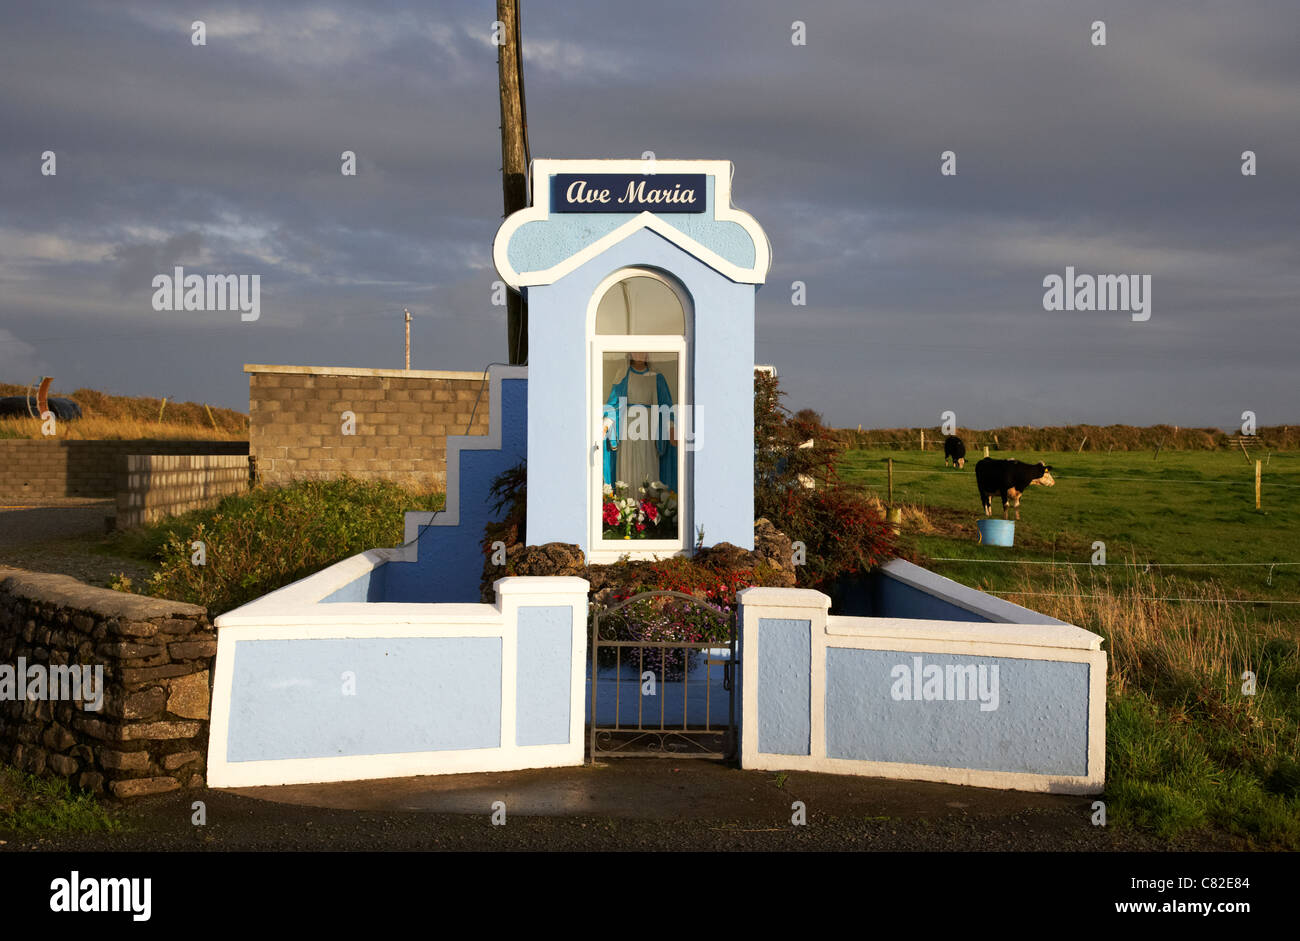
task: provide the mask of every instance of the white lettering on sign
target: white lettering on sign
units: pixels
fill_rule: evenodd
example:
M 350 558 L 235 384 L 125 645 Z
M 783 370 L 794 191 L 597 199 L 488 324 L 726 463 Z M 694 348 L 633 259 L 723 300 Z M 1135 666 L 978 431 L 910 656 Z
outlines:
M 616 200 L 616 204 L 681 204 L 692 205 L 696 200 L 696 190 L 677 183 L 672 188 L 647 186 L 646 181 L 628 182 L 627 188 L 623 195 Z M 566 201 L 571 204 L 589 205 L 594 204 L 609 204 L 611 200 L 610 190 L 589 187 L 586 180 L 574 180 L 565 191 Z
M 629 183 L 625 194 L 618 202 L 623 203 L 653 203 L 690 204 L 695 201 L 695 190 L 688 188 L 683 188 L 681 184 L 676 184 L 672 190 L 660 188 L 647 189 L 645 180 L 635 183 Z
M 587 204 L 594 203 L 609 203 L 610 192 L 606 189 L 588 191 L 586 180 L 578 180 L 571 183 L 566 192 L 566 200 L 571 203 Z

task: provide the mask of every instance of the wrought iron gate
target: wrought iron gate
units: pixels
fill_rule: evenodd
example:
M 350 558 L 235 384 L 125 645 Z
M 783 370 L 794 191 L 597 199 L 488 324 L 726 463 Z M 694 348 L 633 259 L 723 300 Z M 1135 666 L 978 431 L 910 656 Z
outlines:
M 591 623 L 590 721 L 589 726 L 590 760 L 608 756 L 691 758 L 732 758 L 736 750 L 735 700 L 737 640 L 736 615 L 680 592 L 654 591 L 637 594 L 613 606 L 592 612 Z M 680 688 L 680 721 L 677 710 L 678 684 Z M 624 671 L 634 668 L 630 682 Z

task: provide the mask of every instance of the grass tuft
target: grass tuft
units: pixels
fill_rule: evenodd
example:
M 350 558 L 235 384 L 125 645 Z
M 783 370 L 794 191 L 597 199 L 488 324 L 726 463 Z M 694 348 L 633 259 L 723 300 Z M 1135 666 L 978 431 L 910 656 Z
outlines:
M 38 778 L 9 766 L 0 766 L 0 832 L 32 833 L 59 832 L 111 832 L 121 829 L 121 822 L 100 804 L 93 795 L 73 789 L 65 778 Z

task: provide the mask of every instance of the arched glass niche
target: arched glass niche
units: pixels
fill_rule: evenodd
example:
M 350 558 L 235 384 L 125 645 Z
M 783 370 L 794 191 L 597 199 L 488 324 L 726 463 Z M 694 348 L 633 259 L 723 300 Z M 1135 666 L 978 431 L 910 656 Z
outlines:
M 678 295 L 663 281 L 652 277 L 639 275 L 626 278 L 611 286 L 600 300 L 596 317 L 595 332 L 599 335 L 685 335 L 685 313 Z
M 682 436 L 688 427 L 689 398 L 686 373 L 689 314 L 684 297 L 663 274 L 647 269 L 629 269 L 598 294 L 593 322 L 592 420 L 599 443 L 592 489 L 593 549 L 631 554 L 635 557 L 678 553 L 685 548 L 688 483 Z M 629 518 L 627 508 L 634 505 L 641 508 L 635 520 Z

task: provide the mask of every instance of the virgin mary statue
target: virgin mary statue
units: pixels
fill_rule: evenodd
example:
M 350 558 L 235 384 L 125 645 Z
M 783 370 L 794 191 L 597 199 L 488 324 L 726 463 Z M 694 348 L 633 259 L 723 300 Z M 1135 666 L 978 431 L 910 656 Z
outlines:
M 660 482 L 670 490 L 677 490 L 677 460 L 671 396 L 667 383 L 662 374 L 650 368 L 647 353 L 630 353 L 627 371 L 621 379 L 613 385 L 604 408 L 604 482 L 611 486 L 620 481 L 627 484 L 633 493 L 638 493 L 650 483 Z

